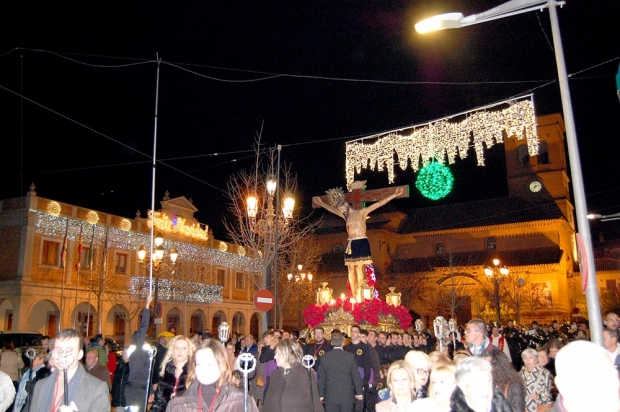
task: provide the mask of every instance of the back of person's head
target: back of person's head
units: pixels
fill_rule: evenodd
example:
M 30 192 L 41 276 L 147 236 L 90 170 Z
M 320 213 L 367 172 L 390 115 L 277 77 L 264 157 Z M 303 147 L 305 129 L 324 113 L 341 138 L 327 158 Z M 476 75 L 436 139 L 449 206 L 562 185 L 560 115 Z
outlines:
M 618 372 L 603 348 L 594 343 L 582 340 L 571 342 L 557 352 L 555 364 L 556 372 L 555 383 L 562 397 L 562 402 L 567 412 L 595 411 L 600 412 L 620 412 L 620 380 L 618 376 Z
M 421 368 L 424 369 L 430 369 L 432 362 L 430 357 L 425 353 L 421 351 L 414 350 L 410 350 L 405 356 L 404 361 L 410 368 L 415 369 Z
M 283 339 L 277 344 L 276 348 L 282 355 L 288 364 L 291 369 L 301 363 L 301 361 L 303 354 L 303 350 L 300 344 L 296 340 L 290 339 Z
M 332 346 L 337 347 L 342 347 L 344 341 L 344 337 L 342 334 L 342 333 L 337 332 L 331 334 L 331 342 Z

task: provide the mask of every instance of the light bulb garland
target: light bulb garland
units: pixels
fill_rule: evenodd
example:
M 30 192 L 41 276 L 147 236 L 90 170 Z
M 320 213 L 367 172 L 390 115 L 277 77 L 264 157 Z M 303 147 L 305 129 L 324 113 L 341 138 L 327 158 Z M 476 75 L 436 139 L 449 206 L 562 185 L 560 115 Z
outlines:
M 220 285 L 208 285 L 197 282 L 182 281 L 164 278 L 159 278 L 157 285 L 157 291 L 159 299 L 170 301 L 186 301 L 189 303 L 223 303 L 222 292 L 223 287 Z M 131 282 L 131 293 L 142 298 L 146 297 L 149 290 L 149 277 L 132 277 Z
M 437 162 L 432 162 L 422 168 L 419 172 L 415 185 L 422 194 L 424 196 L 433 200 L 438 200 L 448 195 L 452 189 L 454 179 L 450 170 L 447 166 Z
M 184 261 L 229 268 L 233 270 L 247 273 L 251 275 L 258 275 L 262 273 L 260 260 L 237 253 L 223 252 L 214 248 L 165 239 L 164 247 L 169 250 L 176 248 Z M 93 239 L 93 244 L 102 247 L 106 239 L 106 226 L 101 224 L 92 225 L 83 220 L 64 216 L 55 216 L 41 210 L 32 209 L 28 211 L 36 215 L 35 233 L 62 240 L 67 229 L 67 238 L 74 241 L 79 238 L 80 228 L 83 227 L 83 239 Z M 129 231 L 112 226 L 107 226 L 108 248 L 133 252 L 142 246 L 150 243 L 150 236 L 144 233 Z
M 393 132 L 367 137 L 346 143 L 346 179 L 349 186 L 355 179 L 355 173 L 361 173 L 362 169 L 382 171 L 387 168 L 389 183 L 394 183 L 395 175 L 394 152 L 403 171 L 409 162 L 414 172 L 418 170 L 420 163 L 425 164 L 434 159 L 443 164 L 447 156 L 448 164 L 453 164 L 457 156 L 464 160 L 468 155 L 469 145 L 473 142 L 478 165 L 484 166 L 484 148 L 489 148 L 498 143 L 503 143 L 504 135 L 518 140 L 527 139 L 529 156 L 537 156 L 539 142 L 537 133 L 534 106 L 530 96 L 527 100 L 517 101 L 506 101 L 424 124 L 406 127 L 413 130 L 407 136 Z M 449 122 L 450 119 L 463 115 L 467 116 L 461 122 Z M 493 111 L 487 110 L 506 104 L 510 105 L 504 109 Z M 368 138 L 377 139 L 372 143 L 363 143 Z

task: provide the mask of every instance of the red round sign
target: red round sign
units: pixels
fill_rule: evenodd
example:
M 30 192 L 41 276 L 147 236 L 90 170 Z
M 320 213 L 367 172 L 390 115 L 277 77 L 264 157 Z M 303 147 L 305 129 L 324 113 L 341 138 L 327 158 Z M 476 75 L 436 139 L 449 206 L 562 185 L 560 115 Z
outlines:
M 263 311 L 269 311 L 274 308 L 275 300 L 275 296 L 270 290 L 266 289 L 259 289 L 255 294 L 253 300 L 255 306 L 258 310 Z

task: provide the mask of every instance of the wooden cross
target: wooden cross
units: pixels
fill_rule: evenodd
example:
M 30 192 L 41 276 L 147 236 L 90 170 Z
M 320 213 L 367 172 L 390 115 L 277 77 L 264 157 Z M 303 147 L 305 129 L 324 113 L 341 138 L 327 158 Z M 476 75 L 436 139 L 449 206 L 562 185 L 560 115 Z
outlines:
M 365 202 L 376 202 L 394 193 L 398 187 L 402 187 L 404 189 L 403 193 L 395 198 L 409 198 L 409 185 L 391 187 L 371 190 L 366 191 L 366 181 L 354 181 L 351 185 L 351 190 L 344 195 L 345 199 L 353 208 L 358 209 L 365 207 Z M 329 203 L 328 195 L 318 196 L 324 203 Z M 313 201 L 311 206 L 314 208 L 322 207 Z

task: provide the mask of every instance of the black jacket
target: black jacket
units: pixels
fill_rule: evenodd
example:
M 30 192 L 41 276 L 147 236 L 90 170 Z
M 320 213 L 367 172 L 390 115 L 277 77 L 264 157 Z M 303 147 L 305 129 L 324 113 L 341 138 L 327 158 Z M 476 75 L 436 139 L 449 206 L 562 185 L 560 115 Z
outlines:
M 29 411 L 29 404 L 32 398 L 33 393 L 35 385 L 38 381 L 47 377 L 52 373 L 47 367 L 44 366 L 38 369 L 37 369 L 32 381 L 28 381 L 26 384 L 26 390 L 28 394 L 28 397 L 25 404 L 21 407 L 21 412 Z
M 168 403 L 171 399 L 174 387 L 176 381 L 174 361 L 170 360 L 166 365 L 164 376 L 160 376 L 157 389 L 155 393 L 155 398 L 150 410 L 152 412 L 156 412 L 165 411 Z M 188 363 L 186 362 L 183 368 L 183 371 L 180 376 L 176 390 L 176 393 L 186 390 L 185 381 L 186 383 Z M 156 372 L 159 377 L 159 371 L 156 371 Z
M 111 406 L 116 407 L 122 407 L 126 406 L 126 402 L 124 392 L 124 387 L 127 381 L 129 373 L 129 365 L 121 358 L 119 358 L 116 367 L 112 384 L 112 401 Z
M 450 404 L 452 412 L 474 412 L 467 404 L 465 396 L 459 387 L 457 386 L 452 395 Z M 498 388 L 494 388 L 494 390 L 491 412 L 514 412 L 511 406 L 506 399 L 503 394 Z

